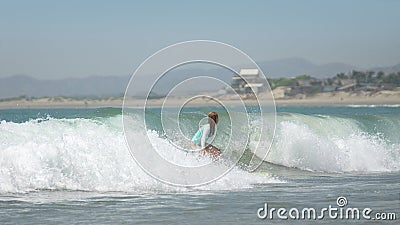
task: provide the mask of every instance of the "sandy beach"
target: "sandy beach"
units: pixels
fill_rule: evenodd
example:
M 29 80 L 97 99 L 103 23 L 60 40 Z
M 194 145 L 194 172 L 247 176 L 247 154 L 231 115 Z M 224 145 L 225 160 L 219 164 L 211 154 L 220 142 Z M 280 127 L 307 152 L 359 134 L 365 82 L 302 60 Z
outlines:
M 358 105 L 389 105 L 400 104 L 400 91 L 380 91 L 375 93 L 367 92 L 338 92 L 320 93 L 312 96 L 298 95 L 289 97 L 280 95 L 274 92 L 275 100 L 275 104 L 278 105 Z M 61 108 L 110 107 L 122 107 L 123 101 L 123 97 L 98 98 L 81 98 L 59 97 L 43 97 L 45 98 L 22 99 L 4 99 L 0 101 L 0 108 L 37 108 L 46 107 L 55 108 L 59 107 Z M 181 105 L 187 97 L 181 97 L 177 98 L 169 97 L 166 105 L 171 106 L 177 106 Z M 231 95 L 214 96 L 226 104 L 241 104 L 238 100 L 233 100 Z M 132 107 L 140 107 L 145 101 L 142 99 L 129 98 L 125 103 Z M 149 106 L 160 106 L 164 103 L 164 98 L 160 98 L 158 99 L 150 99 L 145 103 Z M 194 105 L 215 105 L 216 103 L 208 99 L 197 99 Z M 256 104 L 256 101 L 248 98 L 245 103 L 252 104 Z
M 276 105 L 341 105 L 389 105 L 400 104 L 400 91 L 380 91 L 375 93 L 367 92 L 335 92 L 321 93 L 311 96 L 300 95 L 293 97 L 275 98 Z

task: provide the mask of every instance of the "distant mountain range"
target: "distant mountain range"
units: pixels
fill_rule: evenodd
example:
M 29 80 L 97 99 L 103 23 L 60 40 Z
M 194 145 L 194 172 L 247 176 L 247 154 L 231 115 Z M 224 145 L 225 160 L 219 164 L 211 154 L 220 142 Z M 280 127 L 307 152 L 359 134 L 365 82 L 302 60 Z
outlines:
M 81 97 L 97 97 L 122 96 L 124 93 L 129 80 L 131 76 L 92 76 L 84 78 L 68 78 L 53 80 L 36 79 L 25 75 L 15 75 L 4 78 L 0 78 L 0 98 L 9 98 L 21 96 L 33 97 L 56 96 Z M 367 70 L 364 68 L 358 68 L 351 65 L 340 63 L 333 63 L 318 65 L 301 58 L 291 58 L 279 60 L 257 62 L 266 76 L 271 78 L 284 77 L 291 77 L 304 74 L 320 78 L 331 77 L 341 72 L 347 73 L 353 70 Z M 218 74 L 217 77 L 223 81 L 230 83 L 232 74 L 222 69 L 204 70 L 200 69 L 196 70 L 181 70 L 175 73 L 166 80 L 165 84 L 157 88 L 157 94 L 162 94 L 171 88 L 175 84 L 195 74 Z M 387 73 L 400 71 L 400 63 L 390 67 L 367 68 L 370 70 L 381 71 Z M 199 85 L 198 88 L 216 88 L 209 85 Z M 144 76 L 141 82 L 147 82 Z M 140 93 L 146 90 L 136 90 Z
M 5 78 L 0 78 L 0 98 L 10 98 L 24 95 L 28 97 L 62 96 L 77 97 L 83 96 L 92 97 L 101 97 L 123 95 L 126 87 L 129 80 L 129 76 L 117 77 L 119 76 L 94 76 L 83 78 L 68 78 L 56 80 L 41 80 L 23 75 L 16 75 Z
M 371 68 L 370 70 L 378 72 L 379 71 L 381 71 L 385 73 L 386 74 L 390 73 L 399 72 L 400 70 L 400 63 L 397 64 L 393 66 L 387 67 L 381 67 Z

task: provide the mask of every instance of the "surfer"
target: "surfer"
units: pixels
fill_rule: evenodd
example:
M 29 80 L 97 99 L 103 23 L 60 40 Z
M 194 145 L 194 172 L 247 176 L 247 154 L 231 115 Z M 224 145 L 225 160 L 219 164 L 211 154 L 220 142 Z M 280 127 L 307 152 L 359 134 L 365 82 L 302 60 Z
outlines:
M 206 141 L 209 137 L 215 135 L 215 128 L 217 123 L 218 125 L 218 113 L 216 112 L 209 112 L 208 115 L 208 123 L 200 127 L 196 134 L 192 137 L 191 142 L 191 147 L 195 149 L 200 147 L 201 148 L 200 152 L 205 155 L 209 155 L 213 157 L 218 157 L 220 154 L 220 150 L 214 146 L 210 144 L 207 144 Z

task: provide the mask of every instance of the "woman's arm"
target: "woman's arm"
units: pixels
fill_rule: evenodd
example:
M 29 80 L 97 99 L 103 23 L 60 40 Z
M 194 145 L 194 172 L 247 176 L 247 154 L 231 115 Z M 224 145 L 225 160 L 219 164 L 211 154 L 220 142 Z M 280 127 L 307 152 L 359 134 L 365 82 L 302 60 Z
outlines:
M 202 135 L 201 140 L 201 147 L 204 148 L 205 148 L 206 141 L 206 137 L 207 137 L 210 131 L 210 127 L 208 124 L 204 126 Z

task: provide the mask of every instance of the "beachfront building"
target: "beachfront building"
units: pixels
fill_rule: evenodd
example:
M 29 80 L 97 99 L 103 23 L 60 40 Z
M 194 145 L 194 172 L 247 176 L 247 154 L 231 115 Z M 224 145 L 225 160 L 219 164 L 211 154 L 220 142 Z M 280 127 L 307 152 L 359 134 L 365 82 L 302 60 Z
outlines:
M 241 69 L 239 73 L 240 74 L 234 74 L 232 78 L 231 86 L 237 93 L 241 94 L 254 93 L 252 92 L 258 93 L 266 89 L 266 85 L 265 80 L 260 77 L 260 74 L 258 69 Z
M 355 79 L 338 79 L 337 82 L 339 86 L 336 90 L 339 91 L 354 91 L 356 87 L 357 83 Z

